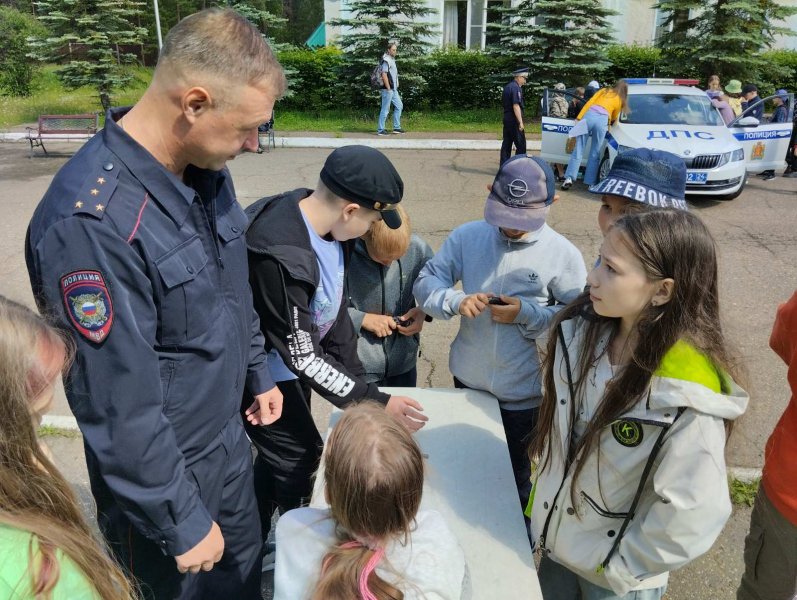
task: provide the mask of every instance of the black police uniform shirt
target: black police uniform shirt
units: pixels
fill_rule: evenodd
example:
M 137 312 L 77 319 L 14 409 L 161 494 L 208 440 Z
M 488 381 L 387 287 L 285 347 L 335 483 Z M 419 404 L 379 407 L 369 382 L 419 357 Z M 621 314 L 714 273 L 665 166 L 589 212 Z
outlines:
M 518 104 L 521 109 L 521 115 L 523 114 L 524 106 L 523 93 L 522 88 L 513 78 L 504 88 L 502 96 L 503 110 L 503 120 L 504 124 L 517 124 L 517 119 L 514 113 L 513 105 Z
M 111 110 L 104 127 L 58 172 L 32 218 L 26 242 L 26 262 L 38 307 L 76 334 L 77 354 L 66 385 L 68 401 L 84 435 L 92 485 L 108 486 L 117 502 L 134 525 L 170 555 L 178 555 L 192 548 L 210 529 L 211 519 L 184 468 L 220 446 L 220 431 L 239 414 L 244 387 L 256 395 L 274 387 L 265 362 L 264 342 L 251 297 L 244 232 L 248 220 L 236 199 L 229 173 L 187 167 L 184 184 L 114 123 L 125 111 Z

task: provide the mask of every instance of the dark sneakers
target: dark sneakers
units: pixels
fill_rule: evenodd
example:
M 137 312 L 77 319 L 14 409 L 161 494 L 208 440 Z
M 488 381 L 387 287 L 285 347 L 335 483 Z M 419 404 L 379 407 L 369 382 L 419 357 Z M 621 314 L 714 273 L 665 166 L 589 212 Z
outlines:
M 387 134 L 389 133 L 385 130 L 378 130 L 376 134 L 376 135 L 381 136 L 389 135 Z
M 392 132 L 394 134 L 403 134 L 407 132 L 401 128 L 396 128 L 398 129 L 393 129 Z

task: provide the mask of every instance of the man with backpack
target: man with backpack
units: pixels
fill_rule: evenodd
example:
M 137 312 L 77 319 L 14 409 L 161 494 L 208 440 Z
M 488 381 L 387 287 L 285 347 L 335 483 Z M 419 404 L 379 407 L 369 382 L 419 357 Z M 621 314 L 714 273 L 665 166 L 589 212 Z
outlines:
M 387 135 L 385 128 L 385 122 L 392 103 L 393 106 L 393 134 L 400 134 L 406 133 L 401 127 L 400 121 L 403 105 L 398 89 L 399 80 L 395 58 L 397 51 L 397 42 L 390 41 L 380 64 L 374 72 L 378 74 L 381 70 L 381 108 L 378 123 L 377 135 Z M 372 73 L 372 83 L 374 78 Z

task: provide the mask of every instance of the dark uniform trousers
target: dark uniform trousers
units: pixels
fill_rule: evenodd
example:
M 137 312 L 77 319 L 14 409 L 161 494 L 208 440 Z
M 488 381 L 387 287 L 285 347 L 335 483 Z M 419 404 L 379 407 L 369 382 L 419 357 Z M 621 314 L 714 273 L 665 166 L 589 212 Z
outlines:
M 311 388 L 297 379 L 276 383 L 283 396 L 283 410 L 280 419 L 266 427 L 257 427 L 246 423 L 247 434 L 257 451 L 254 467 L 255 490 L 260 516 L 263 538 L 268 538 L 273 513 L 276 508 L 283 512 L 307 504 L 312 494 L 314 475 L 318 468 L 323 448 L 323 442 L 311 414 Z
M 503 140 L 500 153 L 500 165 L 510 159 L 513 143 L 516 149 L 516 154 L 526 154 L 526 141 L 525 132 L 520 130 L 518 122 L 514 119 L 510 122 L 504 119 L 503 126 Z
M 203 503 L 213 520 L 218 524 L 224 535 L 225 549 L 221 560 L 211 571 L 185 575 L 178 572 L 174 557 L 164 554 L 156 544 L 142 535 L 129 521 L 100 479 L 94 479 L 100 483 L 91 488 L 97 503 L 99 526 L 119 564 L 138 581 L 142 598 L 149 600 L 178 598 L 188 600 L 231 600 L 260 598 L 262 551 L 262 543 L 257 506 L 254 495 L 250 447 L 239 416 L 235 415 L 219 435 L 219 443 L 210 452 L 186 466 L 186 474 L 197 486 Z M 90 470 L 95 459 L 86 446 L 87 461 Z

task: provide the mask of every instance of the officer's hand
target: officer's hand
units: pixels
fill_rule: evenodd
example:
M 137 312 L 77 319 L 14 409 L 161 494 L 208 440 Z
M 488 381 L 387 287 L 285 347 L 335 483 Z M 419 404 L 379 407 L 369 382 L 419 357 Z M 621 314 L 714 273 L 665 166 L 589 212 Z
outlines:
M 521 122 L 518 126 L 519 131 L 524 131 L 524 124 L 522 123 Z
M 424 426 L 429 418 L 417 411 L 423 411 L 423 407 L 418 402 L 411 398 L 403 396 L 391 396 L 385 410 L 400 422 L 412 432 L 415 432 Z
M 487 306 L 489 296 L 485 293 L 477 293 L 466 296 L 460 304 L 459 309 L 460 314 L 469 318 L 474 318 L 479 316 L 484 311 Z
M 405 327 L 398 325 L 397 329 L 400 334 L 407 336 L 411 336 L 420 333 L 422 329 L 426 315 L 420 308 L 414 307 L 405 314 L 400 317 L 401 321 L 406 321 L 412 319 L 412 323 Z
M 510 324 L 514 322 L 521 309 L 521 303 L 520 298 L 501 295 L 500 298 L 507 305 L 489 305 L 489 309 L 491 313 L 493 321 L 499 323 Z
M 364 316 L 361 327 L 381 338 L 391 335 L 397 326 L 392 316 L 375 314 L 371 313 L 366 313 Z
M 273 423 L 280 418 L 282 412 L 283 396 L 276 385 L 270 390 L 254 397 L 254 401 L 250 407 L 245 412 L 248 422 L 255 426 L 268 425 Z
M 223 536 L 219 527 L 215 521 L 214 521 L 208 534 L 195 546 L 185 553 L 175 557 L 177 568 L 180 573 L 184 573 L 188 572 L 196 574 L 200 571 L 210 571 L 213 567 L 221 558 L 223 554 L 225 545 Z

